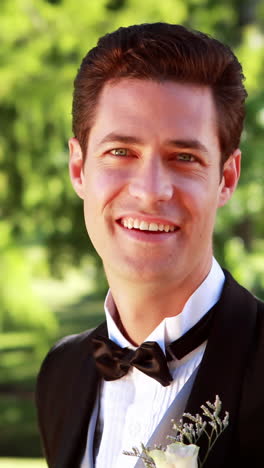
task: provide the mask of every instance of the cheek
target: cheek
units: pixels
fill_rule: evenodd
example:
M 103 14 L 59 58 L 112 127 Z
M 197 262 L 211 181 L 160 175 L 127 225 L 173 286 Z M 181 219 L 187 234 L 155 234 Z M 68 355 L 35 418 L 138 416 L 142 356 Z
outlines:
M 91 170 L 88 176 L 85 181 L 84 192 L 84 199 L 85 209 L 90 207 L 96 216 L 96 213 L 101 214 L 106 206 L 113 200 L 120 191 L 125 184 L 124 179 L 120 171 L 116 171 L 104 169 L 99 171 Z
M 93 175 L 87 179 L 85 186 L 85 195 L 91 197 L 94 203 L 96 203 L 101 200 L 102 201 L 110 196 L 114 192 L 115 188 L 118 184 L 118 179 L 109 171 L 105 171 L 100 173 L 92 172 Z
M 217 210 L 218 202 L 218 190 L 213 187 L 208 181 L 200 180 L 190 181 L 186 182 L 182 188 L 182 198 L 188 219 L 193 228 L 193 222 L 196 226 L 200 225 L 201 230 L 206 229 L 212 229 L 215 219 L 215 215 Z
M 183 178 L 175 184 L 176 198 L 181 201 L 185 208 L 191 215 L 192 217 L 196 215 L 200 217 L 203 210 L 203 208 L 208 200 L 208 189 L 206 181 L 202 181 L 198 179 L 192 179 L 185 177 L 187 178 Z

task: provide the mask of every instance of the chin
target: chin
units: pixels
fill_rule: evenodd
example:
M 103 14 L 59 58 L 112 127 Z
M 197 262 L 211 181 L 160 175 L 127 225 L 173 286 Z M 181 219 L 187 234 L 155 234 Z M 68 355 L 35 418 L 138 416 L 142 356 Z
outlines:
M 154 283 L 160 285 L 163 281 L 168 282 L 175 274 L 175 264 L 172 273 L 171 269 L 164 265 L 161 269 L 161 263 L 155 262 L 155 265 L 147 265 L 146 262 L 142 263 L 135 264 L 135 262 L 127 262 L 124 264 L 119 266 L 119 274 L 122 278 L 135 282 Z M 116 263 L 114 268 L 118 267 Z

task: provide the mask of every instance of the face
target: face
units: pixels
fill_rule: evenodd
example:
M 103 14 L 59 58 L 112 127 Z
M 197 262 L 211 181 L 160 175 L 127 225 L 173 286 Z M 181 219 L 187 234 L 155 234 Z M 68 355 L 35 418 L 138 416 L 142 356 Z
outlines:
M 210 88 L 167 82 L 159 83 L 148 80 L 122 79 L 116 83 L 105 84 L 98 104 L 95 122 L 90 132 L 87 153 L 84 159 L 77 139 L 70 139 L 70 173 L 74 188 L 84 202 L 85 221 L 90 238 L 102 260 L 108 278 L 122 278 L 132 282 L 148 282 L 160 285 L 171 283 L 178 287 L 189 281 L 199 284 L 210 269 L 212 253 L 212 236 L 217 208 L 227 202 L 235 188 L 239 176 L 240 152 L 235 151 L 220 171 L 220 152 L 216 126 L 216 114 Z

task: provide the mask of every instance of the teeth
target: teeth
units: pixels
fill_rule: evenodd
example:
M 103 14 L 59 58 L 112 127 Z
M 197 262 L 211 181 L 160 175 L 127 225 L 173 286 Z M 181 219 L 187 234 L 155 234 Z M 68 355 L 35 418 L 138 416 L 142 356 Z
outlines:
M 130 229 L 132 229 L 134 227 L 134 223 L 132 218 L 129 218 L 127 223 L 127 227 Z
M 148 230 L 149 228 L 149 226 L 147 222 L 143 221 L 141 221 L 139 227 L 140 230 Z
M 158 225 L 155 223 L 150 223 L 149 228 L 150 231 L 158 231 Z
M 140 224 L 139 220 L 135 219 L 137 220 L 134 220 L 134 227 L 135 229 L 139 229 L 140 225 Z
M 145 221 L 140 221 L 137 219 L 129 218 L 125 218 L 121 220 L 121 224 L 125 227 L 129 229 L 138 229 L 146 231 L 150 231 L 157 232 L 157 231 L 164 232 L 172 232 L 175 230 L 175 226 L 167 224 L 166 225 L 162 224 L 158 224 L 154 222 L 148 223 Z

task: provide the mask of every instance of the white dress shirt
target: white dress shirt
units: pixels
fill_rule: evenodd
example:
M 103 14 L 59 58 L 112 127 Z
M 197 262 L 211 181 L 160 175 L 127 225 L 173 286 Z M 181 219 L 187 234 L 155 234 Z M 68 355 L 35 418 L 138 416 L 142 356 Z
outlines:
M 152 378 L 133 367 L 123 378 L 113 381 L 103 381 L 101 387 L 98 426 L 102 435 L 95 461 L 95 468 L 133 468 L 138 459 L 124 455 L 122 450 L 131 451 L 132 447 L 140 447 L 141 443 L 146 444 L 165 413 L 186 382 L 201 362 L 206 345 L 206 341 L 180 360 L 176 359 L 168 363 L 173 380 L 169 386 L 165 387 Z M 181 313 L 173 317 L 166 317 L 144 341 L 156 341 L 164 352 L 166 345 L 179 338 L 197 323 L 204 315 L 219 299 L 225 279 L 223 272 L 218 263 L 213 259 L 211 270 L 207 277 L 187 301 Z M 105 309 L 109 338 L 122 347 L 136 348 L 122 335 L 114 320 L 116 310 L 110 290 L 105 301 Z

